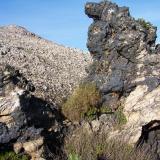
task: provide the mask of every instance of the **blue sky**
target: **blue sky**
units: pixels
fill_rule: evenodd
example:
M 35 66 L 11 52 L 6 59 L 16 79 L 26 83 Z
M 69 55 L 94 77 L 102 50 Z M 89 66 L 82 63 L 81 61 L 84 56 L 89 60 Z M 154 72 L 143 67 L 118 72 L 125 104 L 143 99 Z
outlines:
M 45 38 L 64 45 L 85 50 L 86 50 L 87 33 L 88 27 L 91 23 L 93 21 L 87 17 L 84 13 L 84 6 L 87 1 L 99 2 L 101 0 L 0 0 L 0 26 L 11 24 L 16 24 L 25 27 L 29 30 Z M 122 6 L 128 6 L 130 9 L 132 15 L 137 18 L 143 18 L 151 22 L 158 27 L 158 37 L 157 41 L 160 42 L 160 12 L 159 14 L 160 6 L 160 0 L 111 0 Z

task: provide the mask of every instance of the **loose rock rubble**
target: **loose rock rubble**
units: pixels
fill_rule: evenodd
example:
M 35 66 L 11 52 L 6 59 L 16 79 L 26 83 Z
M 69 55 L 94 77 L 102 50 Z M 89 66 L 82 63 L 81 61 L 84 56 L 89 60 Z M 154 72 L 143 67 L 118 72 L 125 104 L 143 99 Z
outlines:
M 90 55 L 81 51 L 77 49 L 68 48 L 46 40 L 26 30 L 25 28 L 13 25 L 8 25 L 10 26 L 0 27 L 0 63 L 5 63 L 17 68 L 24 74 L 27 79 L 32 81 L 36 89 L 35 94 L 37 96 L 55 103 L 59 104 L 70 94 L 73 89 L 83 78 L 87 76 L 85 69 L 92 61 Z

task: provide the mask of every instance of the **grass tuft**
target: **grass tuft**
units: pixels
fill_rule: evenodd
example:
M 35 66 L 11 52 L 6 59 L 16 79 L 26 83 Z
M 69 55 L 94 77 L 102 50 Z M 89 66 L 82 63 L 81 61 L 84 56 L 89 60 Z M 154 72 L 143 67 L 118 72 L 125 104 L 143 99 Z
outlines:
M 143 18 L 139 18 L 137 21 L 139 22 L 141 26 L 147 30 L 149 30 L 152 26 L 153 25 L 149 22 L 146 22 Z
M 93 83 L 86 83 L 79 85 L 79 87 L 77 87 L 73 93 L 68 99 L 62 106 L 62 112 L 69 120 L 74 121 L 79 121 L 90 113 L 96 112 L 96 108 L 98 104 L 98 103 L 101 99 L 101 96 L 95 84 Z
M 121 106 L 119 107 L 118 108 L 114 113 L 115 114 L 117 123 L 116 122 L 116 127 L 121 128 L 121 126 L 122 126 L 127 123 L 127 121 L 126 117 L 123 112 L 123 108 Z
M 29 158 L 25 155 L 19 155 L 13 152 L 14 151 L 8 151 L 10 152 L 0 153 L 0 160 L 29 160 Z
M 74 153 L 74 155 L 80 159 L 77 160 L 96 160 L 100 159 L 113 160 L 150 160 L 152 159 L 150 155 L 148 153 L 144 153 L 144 151 L 139 150 L 139 151 L 134 148 L 131 146 L 117 139 L 118 140 L 108 140 L 106 134 L 101 134 L 89 133 L 84 130 L 79 128 L 74 132 L 72 136 L 67 137 L 65 141 L 65 149 L 66 153 L 70 158 L 70 155 Z M 73 159 L 68 159 L 71 160 Z

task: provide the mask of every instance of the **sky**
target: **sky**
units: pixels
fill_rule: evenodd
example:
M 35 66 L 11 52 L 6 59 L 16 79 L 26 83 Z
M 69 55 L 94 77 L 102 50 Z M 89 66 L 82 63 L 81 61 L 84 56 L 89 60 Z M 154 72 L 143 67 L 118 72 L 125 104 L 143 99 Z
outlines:
M 0 26 L 8 25 L 11 24 L 15 24 L 27 28 L 28 30 L 37 34 L 44 38 L 63 45 L 75 48 L 78 48 L 86 51 L 87 33 L 89 25 L 92 23 L 92 20 L 87 17 L 84 12 L 84 7 L 85 3 L 89 1 L 96 2 L 100 2 L 100 0 L 0 0 Z M 157 36 L 158 34 L 157 42 L 160 42 L 160 12 L 159 14 L 160 6 L 160 0 L 111 0 L 121 6 L 126 6 L 130 8 L 131 15 L 137 18 L 143 18 L 147 21 L 149 21 L 154 25 L 158 27 Z

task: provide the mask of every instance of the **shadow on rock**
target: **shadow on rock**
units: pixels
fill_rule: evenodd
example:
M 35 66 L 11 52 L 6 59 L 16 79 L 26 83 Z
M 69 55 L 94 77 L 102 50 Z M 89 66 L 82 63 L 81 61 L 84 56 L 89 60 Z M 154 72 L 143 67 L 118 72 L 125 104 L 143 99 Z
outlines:
M 160 120 L 154 120 L 150 122 L 142 127 L 142 130 L 141 135 L 136 145 L 137 148 L 141 148 L 142 149 L 146 152 L 149 153 L 147 152 L 151 153 L 152 159 L 154 160 L 158 160 L 160 157 L 160 155 L 158 151 L 159 151 L 160 143 L 159 145 L 160 137 Z
M 66 128 L 63 124 L 64 117 L 55 105 L 49 103 L 40 98 L 38 98 L 32 95 L 31 92 L 34 91 L 34 87 L 30 81 L 29 81 L 21 74 L 12 67 L 7 65 L 6 67 L 2 66 L 0 72 L 1 81 L 0 82 L 1 91 L 2 93 L 0 99 L 0 147 L 1 151 L 13 150 L 17 153 L 22 153 L 22 152 L 26 153 L 32 157 L 32 159 L 38 160 L 44 158 L 48 160 L 57 159 L 64 159 L 65 156 L 63 152 L 63 143 L 64 133 Z
M 28 107 L 23 107 L 23 110 L 25 115 L 27 119 L 27 123 L 28 127 L 33 127 L 37 129 L 41 129 L 40 135 L 37 136 L 43 137 L 44 143 L 43 141 L 44 149 L 44 156 L 47 160 L 50 159 L 62 159 L 62 156 L 64 160 L 63 146 L 63 142 L 65 127 L 63 124 L 64 117 L 59 110 L 57 110 L 55 106 L 51 104 L 49 104 L 45 101 L 39 98 L 33 97 L 35 96 L 28 97 L 29 99 L 29 101 L 26 99 L 25 101 L 25 96 L 22 96 L 20 102 L 22 107 L 26 105 L 26 100 L 30 103 Z

